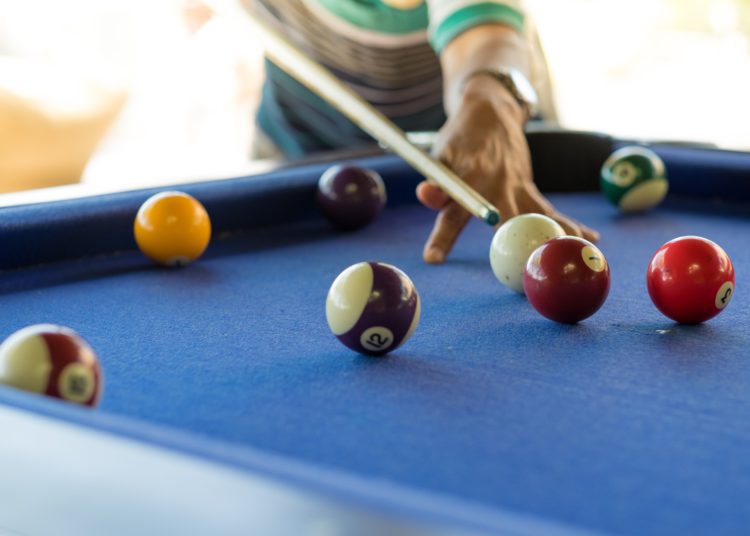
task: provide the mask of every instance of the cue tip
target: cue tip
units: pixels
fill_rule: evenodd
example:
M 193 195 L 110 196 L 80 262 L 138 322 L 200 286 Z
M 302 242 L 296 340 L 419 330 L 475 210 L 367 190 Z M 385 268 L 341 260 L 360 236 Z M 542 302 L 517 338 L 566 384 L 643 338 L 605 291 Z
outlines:
M 499 212 L 495 209 L 491 209 L 487 208 L 483 216 L 483 219 L 488 225 L 493 226 L 497 225 L 500 221 L 500 216 Z

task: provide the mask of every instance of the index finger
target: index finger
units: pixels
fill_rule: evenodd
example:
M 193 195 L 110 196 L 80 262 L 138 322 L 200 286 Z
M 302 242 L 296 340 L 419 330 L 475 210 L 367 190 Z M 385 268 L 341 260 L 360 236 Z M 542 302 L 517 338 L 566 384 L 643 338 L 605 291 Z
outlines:
M 459 205 L 451 200 L 438 214 L 434 227 L 426 243 L 423 254 L 424 261 L 430 264 L 439 264 L 444 262 L 446 257 L 453 247 L 459 235 L 470 219 L 471 215 Z

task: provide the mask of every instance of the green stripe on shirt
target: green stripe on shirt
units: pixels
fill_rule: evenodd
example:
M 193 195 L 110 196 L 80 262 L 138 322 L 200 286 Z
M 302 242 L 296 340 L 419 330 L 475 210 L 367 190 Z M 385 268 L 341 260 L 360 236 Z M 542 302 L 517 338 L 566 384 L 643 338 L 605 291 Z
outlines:
M 442 52 L 443 48 L 461 33 L 477 25 L 489 23 L 504 23 L 514 28 L 519 32 L 523 31 L 524 17 L 521 12 L 507 5 L 490 2 L 484 2 L 467 6 L 451 14 L 440 23 L 436 28 L 432 28 L 429 36 L 430 42 L 438 54 Z

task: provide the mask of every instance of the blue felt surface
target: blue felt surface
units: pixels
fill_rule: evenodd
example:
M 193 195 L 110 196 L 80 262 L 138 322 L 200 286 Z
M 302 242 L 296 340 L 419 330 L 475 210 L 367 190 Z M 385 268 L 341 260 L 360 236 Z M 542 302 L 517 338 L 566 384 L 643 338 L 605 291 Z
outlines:
M 473 221 L 446 266 L 424 266 L 420 249 L 433 220 L 425 209 L 408 205 L 389 210 L 371 227 L 353 234 L 336 234 L 318 219 L 227 236 L 214 242 L 204 260 L 178 272 L 156 268 L 131 251 L 5 273 L 0 288 L 3 306 L 0 334 L 40 321 L 65 324 L 80 332 L 99 352 L 107 380 L 103 401 L 96 413 L 79 412 L 76 420 L 117 428 L 119 416 L 130 420 L 129 434 L 137 437 L 139 420 L 164 433 L 157 441 L 168 443 L 171 428 L 194 451 L 236 464 L 228 450 L 259 450 L 374 480 L 437 493 L 486 508 L 513 512 L 586 529 L 629 534 L 742 533 L 750 523 L 745 503 L 750 493 L 750 373 L 747 299 L 750 219 L 741 211 L 704 213 L 676 204 L 639 217 L 621 217 L 597 195 L 567 195 L 552 198 L 560 208 L 603 232 L 600 246 L 611 264 L 613 282 L 609 300 L 597 315 L 577 326 L 556 325 L 537 315 L 523 298 L 504 289 L 494 279 L 487 258 L 492 229 Z M 412 277 L 423 299 L 423 321 L 412 339 L 388 358 L 359 357 L 340 345 L 327 329 L 323 307 L 328 286 L 344 267 L 364 259 L 395 263 Z M 704 326 L 680 327 L 660 316 L 645 291 L 645 269 L 652 253 L 665 241 L 682 234 L 698 234 L 719 242 L 735 261 L 738 291 L 726 312 Z

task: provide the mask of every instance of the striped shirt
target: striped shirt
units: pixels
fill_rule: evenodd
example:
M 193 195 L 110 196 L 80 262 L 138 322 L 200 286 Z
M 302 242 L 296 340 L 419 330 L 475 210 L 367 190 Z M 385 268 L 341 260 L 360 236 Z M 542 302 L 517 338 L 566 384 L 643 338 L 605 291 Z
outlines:
M 524 15 L 518 0 L 301 0 L 244 0 L 247 6 L 275 25 L 293 42 L 311 57 L 328 68 L 355 91 L 404 130 L 437 130 L 444 122 L 442 75 L 438 55 L 453 38 L 475 25 L 491 22 L 505 23 L 523 32 Z M 257 117 L 258 127 L 282 152 L 291 157 L 337 148 L 351 148 L 373 143 L 368 135 L 270 61 L 266 61 L 266 78 Z

